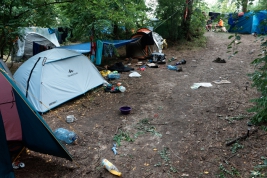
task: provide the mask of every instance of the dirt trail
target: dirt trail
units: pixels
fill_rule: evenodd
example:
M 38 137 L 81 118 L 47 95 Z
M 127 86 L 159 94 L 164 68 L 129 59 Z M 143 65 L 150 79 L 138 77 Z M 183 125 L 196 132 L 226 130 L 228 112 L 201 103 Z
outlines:
M 66 146 L 76 161 L 72 163 L 56 157 L 31 152 L 21 155 L 20 160 L 26 164 L 26 168 L 15 171 L 17 178 L 32 177 L 87 177 L 98 178 L 103 177 L 107 178 L 115 177 L 99 166 L 101 158 L 106 158 L 116 165 L 125 178 L 135 178 L 200 177 L 209 177 L 213 178 L 222 173 L 227 177 L 231 176 L 219 168 L 221 163 L 225 170 L 231 171 L 233 167 L 243 177 L 249 177 L 250 171 L 261 161 L 260 156 L 266 156 L 266 136 L 256 137 L 261 135 L 261 131 L 240 143 L 244 147 L 233 154 L 230 146 L 226 148 L 225 143 L 245 133 L 247 128 L 246 124 L 249 118 L 246 109 L 253 105 L 248 101 L 260 95 L 250 86 L 251 82 L 246 75 L 254 70 L 250 63 L 257 55 L 259 51 L 253 49 L 258 49 L 259 42 L 254 42 L 256 38 L 251 35 L 242 35 L 242 42 L 238 48 L 239 53 L 229 59 L 230 54 L 226 53 L 227 46 L 230 42 L 228 33 L 220 33 L 208 32 L 204 35 L 209 39 L 206 48 L 200 49 L 177 50 L 175 46 L 163 51 L 169 60 L 173 55 L 178 58 L 173 64 L 182 59 L 187 60 L 182 72 L 178 72 L 167 70 L 165 65 L 161 65 L 157 68 L 149 68 L 144 71 L 140 71 L 142 78 L 128 78 L 129 73 L 123 73 L 120 79 L 111 83 L 121 82 L 126 88 L 126 93 L 107 93 L 100 88 L 73 100 L 43 115 L 45 119 L 53 130 L 59 127 L 72 128 L 80 137 L 77 145 L 70 145 Z M 111 148 L 115 142 L 112 137 L 120 135 L 121 131 L 128 134 L 134 141 L 121 140 L 121 146 L 117 146 L 118 155 L 114 155 Z M 125 105 L 131 106 L 133 109 L 130 115 L 121 115 L 118 109 Z M 194 90 L 190 88 L 194 83 L 209 82 L 213 86 L 208 88 L 201 87 Z M 66 124 L 63 119 L 72 113 L 78 120 L 71 124 Z M 231 84 L 216 84 L 212 82 L 221 79 L 229 80 Z M 225 59 L 227 63 L 217 63 L 211 62 L 218 57 Z M 238 117 L 242 120 L 233 120 Z

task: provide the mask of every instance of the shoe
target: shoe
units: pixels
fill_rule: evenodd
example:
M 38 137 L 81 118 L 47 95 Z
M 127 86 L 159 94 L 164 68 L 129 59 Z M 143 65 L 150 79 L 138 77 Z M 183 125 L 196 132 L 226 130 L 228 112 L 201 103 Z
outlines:
M 177 70 L 175 71 L 179 72 L 183 71 L 182 68 L 183 67 L 177 67 Z
M 220 63 L 226 63 L 225 59 L 222 59 L 218 57 L 218 59 L 217 57 L 214 61 L 213 59 L 213 62 Z

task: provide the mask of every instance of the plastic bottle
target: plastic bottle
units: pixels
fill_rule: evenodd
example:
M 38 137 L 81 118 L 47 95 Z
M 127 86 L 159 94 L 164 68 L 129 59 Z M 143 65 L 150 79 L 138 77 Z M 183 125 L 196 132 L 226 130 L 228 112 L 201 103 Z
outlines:
M 123 86 L 119 86 L 119 91 L 121 92 L 125 92 L 126 90 L 127 89 Z
M 110 162 L 106 159 L 102 159 L 101 164 L 103 166 L 111 173 L 114 175 L 120 176 L 123 174 L 115 167 L 117 166 L 115 166 Z
M 57 139 L 66 143 L 69 144 L 73 143 L 77 138 L 77 135 L 73 132 L 63 128 L 59 128 L 55 130 L 54 133 Z
M 177 70 L 177 67 L 175 66 L 169 65 L 166 67 L 170 70 Z
M 113 72 L 111 73 L 110 73 L 106 76 L 108 76 L 108 79 L 119 79 L 120 78 L 120 74 L 117 72 Z

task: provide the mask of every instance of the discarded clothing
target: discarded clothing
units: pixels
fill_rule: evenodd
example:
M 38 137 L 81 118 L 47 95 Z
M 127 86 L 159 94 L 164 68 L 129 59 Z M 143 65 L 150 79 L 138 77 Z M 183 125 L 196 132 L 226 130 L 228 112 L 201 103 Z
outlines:
M 116 63 L 112 66 L 111 66 L 107 68 L 111 71 L 126 72 L 130 72 L 128 71 L 134 70 L 134 68 L 126 67 L 121 63 L 123 62 L 120 62 Z

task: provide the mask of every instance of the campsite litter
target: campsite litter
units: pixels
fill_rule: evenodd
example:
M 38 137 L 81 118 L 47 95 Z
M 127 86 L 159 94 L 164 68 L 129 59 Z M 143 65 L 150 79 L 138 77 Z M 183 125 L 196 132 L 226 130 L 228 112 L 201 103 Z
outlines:
M 159 66 L 154 63 L 149 63 L 146 65 L 150 68 L 159 68 L 157 67 Z
M 168 58 L 168 62 L 171 62 L 177 59 L 173 57 L 169 59 Z
M 111 66 L 106 67 L 109 68 L 107 69 L 111 71 L 124 72 L 128 72 L 134 70 L 134 68 L 129 68 L 131 67 L 125 66 L 122 62 L 118 62 L 114 64 Z
M 120 78 L 120 73 L 119 75 L 118 71 L 112 71 L 114 72 L 110 72 L 107 76 L 109 80 L 118 79 Z
M 129 114 L 132 109 L 130 109 L 132 108 L 128 106 L 124 106 L 120 108 L 121 113 L 126 115 Z
M 165 62 L 165 54 L 160 52 L 155 52 L 151 54 L 152 61 L 155 62 Z
M 140 66 L 138 70 L 143 71 L 145 71 L 146 67 L 147 66 L 142 65 L 144 66 Z
M 117 153 L 117 148 L 115 143 L 114 143 L 112 149 L 112 150 L 116 156 Z
M 116 85 L 108 84 L 104 89 L 105 92 L 115 93 L 124 92 L 126 91 L 126 88 L 125 87 L 120 84 L 122 83 L 120 83 Z
M 174 70 L 178 72 L 181 72 L 182 71 L 182 67 L 175 66 L 171 65 L 169 65 L 166 67 L 170 70 Z
M 18 169 L 26 167 L 24 166 L 26 165 L 22 162 L 16 161 L 17 162 L 13 162 L 12 165 L 13 169 Z
M 57 139 L 61 141 L 67 143 L 65 144 L 70 144 L 76 141 L 77 139 L 77 134 L 73 132 L 63 128 L 59 128 L 55 130 L 54 133 Z
M 134 71 L 135 72 L 131 72 L 129 75 L 129 77 L 141 77 L 141 73 L 140 75 L 139 73 Z
M 210 87 L 213 85 L 211 83 L 207 83 L 203 82 L 205 83 L 194 83 L 191 87 L 191 89 L 198 89 L 200 87 Z
M 111 162 L 104 158 L 103 160 L 102 158 L 101 165 L 108 170 L 111 174 L 116 175 L 120 177 L 122 174 L 115 165 L 114 166 Z
M 104 77 L 107 77 L 108 74 L 112 72 L 109 70 L 102 70 L 101 72 L 100 70 L 100 74 Z
M 176 63 L 176 65 L 179 65 L 186 64 L 186 60 L 182 59 L 182 60 Z
M 66 122 L 69 123 L 71 123 L 77 120 L 74 116 L 75 115 L 68 115 L 66 118 Z
M 213 62 L 218 63 L 226 63 L 225 59 L 220 59 L 222 58 L 218 57 L 214 60 L 213 61 Z
M 230 84 L 231 82 L 227 80 L 217 80 L 212 82 L 215 82 L 213 83 L 220 84 Z

